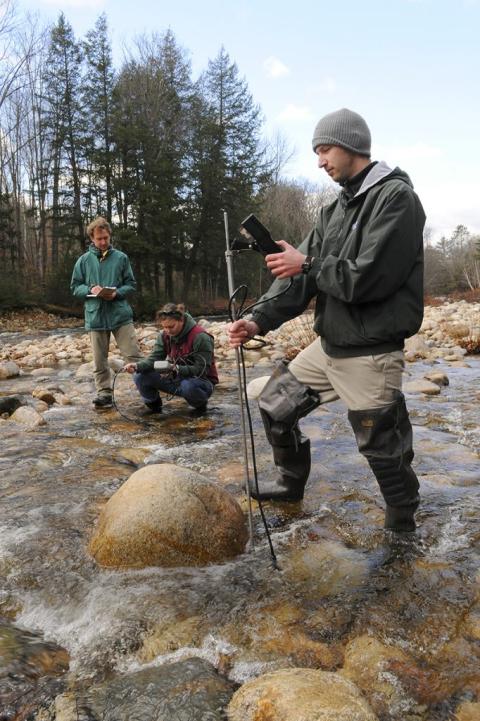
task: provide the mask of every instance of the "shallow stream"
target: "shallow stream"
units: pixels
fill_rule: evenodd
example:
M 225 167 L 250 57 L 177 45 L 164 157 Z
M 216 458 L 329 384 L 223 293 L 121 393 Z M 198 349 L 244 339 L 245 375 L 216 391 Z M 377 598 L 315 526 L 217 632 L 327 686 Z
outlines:
M 163 417 L 146 425 L 139 417 L 140 404 L 127 375 L 117 376 L 116 395 L 119 410 L 92 410 L 92 381 L 75 381 L 75 365 L 42 379 L 27 374 L 0 383 L 0 395 L 27 394 L 39 384 L 60 387 L 73 404 L 51 407 L 44 415 L 47 424 L 27 433 L 10 422 L 1 424 L 0 481 L 0 719 L 53 719 L 53 699 L 66 691 L 80 698 L 92 685 L 132 678 L 136 671 L 195 657 L 207 660 L 235 687 L 260 673 L 288 666 L 303 666 L 341 672 L 352 665 L 354 641 L 367 636 L 405 655 L 383 669 L 383 683 L 365 673 L 359 685 L 381 721 L 454 719 L 459 704 L 480 702 L 480 446 L 479 415 L 480 359 L 471 357 L 466 368 L 451 368 L 439 362 L 434 369 L 447 372 L 451 383 L 437 396 L 406 396 L 414 429 L 416 470 L 421 482 L 423 502 L 418 514 L 419 530 L 414 537 L 399 538 L 383 532 L 383 502 L 367 465 L 358 452 L 341 402 L 319 409 L 301 423 L 312 441 L 313 467 L 303 503 L 263 505 L 280 570 L 274 569 L 258 509 L 254 504 L 255 546 L 230 563 L 212 567 L 115 571 L 98 567 L 85 548 L 102 506 L 139 465 L 167 461 L 192 468 L 230 491 L 246 510 L 235 368 L 222 369 L 223 383 L 217 388 L 206 417 L 194 417 L 181 400 L 170 401 Z M 252 403 L 259 478 L 274 474 L 257 409 Z M 416 377 L 433 368 L 419 363 L 408 368 Z M 146 710 L 141 721 L 157 720 Z M 248 380 L 261 373 L 249 368 Z

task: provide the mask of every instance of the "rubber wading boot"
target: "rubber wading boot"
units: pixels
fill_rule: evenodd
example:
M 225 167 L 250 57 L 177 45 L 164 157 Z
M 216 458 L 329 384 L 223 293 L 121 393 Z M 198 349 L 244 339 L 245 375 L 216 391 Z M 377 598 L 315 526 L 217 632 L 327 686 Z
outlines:
M 162 413 L 162 402 L 160 398 L 154 401 L 145 403 L 146 407 L 142 415 L 158 414 Z
M 367 410 L 349 411 L 348 416 L 354 432 L 359 450 L 366 458 L 377 480 L 386 504 L 385 529 L 402 532 L 410 532 L 416 529 L 414 514 L 419 504 L 419 482 L 411 466 L 414 455 L 412 444 L 412 430 L 403 394 L 397 390 L 395 400 L 387 406 Z
M 251 487 L 250 491 L 253 498 L 257 500 L 267 500 L 291 502 L 297 502 L 303 499 L 305 486 L 310 472 L 311 465 L 310 440 L 302 435 L 303 440 L 298 444 L 298 448 L 290 447 L 273 447 L 273 458 L 279 474 L 275 480 L 259 482 L 259 490 Z
M 112 395 L 109 393 L 99 393 L 96 398 L 94 398 L 92 402 L 95 407 L 100 408 L 105 408 L 112 407 L 113 403 Z
M 300 432 L 298 421 L 319 405 L 318 395 L 308 387 L 298 381 L 282 361 L 276 368 L 259 397 L 259 407 L 268 440 L 272 447 L 274 461 L 278 471 L 278 477 L 274 480 L 259 483 L 259 491 L 255 488 L 251 489 L 251 496 L 258 500 L 297 501 L 303 499 L 305 485 L 308 479 L 311 467 L 310 441 Z

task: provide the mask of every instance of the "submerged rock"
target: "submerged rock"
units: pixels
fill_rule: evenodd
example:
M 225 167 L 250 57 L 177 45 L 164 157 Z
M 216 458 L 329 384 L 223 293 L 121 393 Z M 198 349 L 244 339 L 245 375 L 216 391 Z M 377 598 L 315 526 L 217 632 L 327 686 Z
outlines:
M 146 466 L 135 472 L 110 499 L 102 511 L 97 528 L 89 545 L 90 551 L 98 563 L 105 566 L 124 567 L 167 566 L 200 566 L 212 563 L 220 563 L 237 555 L 244 550 L 248 535 L 245 518 L 239 504 L 226 491 L 211 483 L 204 477 L 188 469 L 171 464 L 156 464 Z
M 354 684 L 336 673 L 321 671 L 305 668 L 291 668 L 268 673 L 244 684 L 234 695 L 228 706 L 227 717 L 230 721 L 257 721 L 261 719 L 277 721 L 378 721 L 377 717 Z
M 18 376 L 20 373 L 20 368 L 15 362 L 11 361 L 4 361 L 0 363 L 0 379 L 6 379 Z
M 75 721 L 80 718 L 99 719 L 106 721 L 131 721 L 135 719 L 144 719 L 150 721 L 165 721 L 169 719 L 177 721 L 192 721 L 193 719 L 213 721 L 220 721 L 225 718 L 223 711 L 231 697 L 235 688 L 233 684 L 219 675 L 210 663 L 196 658 L 158 667 L 147 668 L 132 674 L 121 676 L 93 688 L 77 697 L 71 693 L 60 696 L 56 699 L 56 721 Z

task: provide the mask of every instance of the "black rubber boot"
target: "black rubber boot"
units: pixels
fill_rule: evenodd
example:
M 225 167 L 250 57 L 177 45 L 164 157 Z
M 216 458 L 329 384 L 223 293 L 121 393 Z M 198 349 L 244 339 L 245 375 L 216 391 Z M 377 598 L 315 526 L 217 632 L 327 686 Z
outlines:
M 385 528 L 390 530 L 404 532 L 414 531 L 416 527 L 414 517 L 415 512 L 419 504 L 419 485 L 417 477 L 410 465 L 414 456 L 412 445 L 412 430 L 403 394 L 397 391 L 395 401 L 384 407 L 358 411 L 349 411 L 348 416 L 356 437 L 359 450 L 366 458 L 377 480 L 386 503 Z
M 297 447 L 273 447 L 273 453 L 274 461 L 278 471 L 278 476 L 275 480 L 259 482 L 259 491 L 255 488 L 250 489 L 251 496 L 257 500 L 266 500 L 296 502 L 303 499 L 305 486 L 309 476 L 311 465 L 310 440 L 304 437 Z
M 97 408 L 108 408 L 112 407 L 113 403 L 113 398 L 111 393 L 104 392 L 100 392 L 97 397 L 93 399 L 92 404 Z
M 259 492 L 256 488 L 251 489 L 251 496 L 258 500 L 297 501 L 303 499 L 305 485 L 308 479 L 311 467 L 310 441 L 300 432 L 298 421 L 319 405 L 318 395 L 308 387 L 298 381 L 283 363 L 279 363 L 259 397 L 259 407 L 268 440 L 272 447 L 274 461 L 278 471 L 278 476 L 275 480 L 259 483 Z
M 162 402 L 160 398 L 155 401 L 149 402 L 145 402 L 146 408 L 143 412 L 143 415 L 159 414 L 162 413 Z

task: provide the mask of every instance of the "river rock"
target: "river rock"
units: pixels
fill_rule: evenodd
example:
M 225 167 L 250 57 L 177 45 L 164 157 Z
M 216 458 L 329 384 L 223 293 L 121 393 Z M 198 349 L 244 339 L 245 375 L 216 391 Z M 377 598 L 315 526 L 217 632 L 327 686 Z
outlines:
M 147 721 L 221 721 L 225 718 L 223 710 L 229 702 L 234 690 L 234 684 L 220 676 L 212 665 L 202 659 L 192 658 L 175 663 L 145 669 L 115 678 L 101 685 L 95 686 L 77 697 L 70 693 L 57 697 L 55 705 L 55 721 L 76 721 L 81 718 L 98 719 L 105 721 L 130 721 L 143 719 Z
M 421 335 L 417 334 L 405 340 L 405 359 L 409 361 L 428 358 L 430 353 L 430 349 Z
M 204 477 L 186 468 L 170 464 L 153 464 L 144 467 L 135 472 L 109 500 L 101 513 L 97 527 L 89 545 L 90 551 L 100 565 L 118 567 L 173 566 L 200 566 L 212 563 L 220 563 L 243 552 L 248 535 L 245 518 L 239 505 L 227 492 Z
M 0 415 L 5 413 L 10 415 L 18 408 L 25 404 L 25 401 L 19 395 L 10 396 L 0 397 Z
M 0 363 L 0 380 L 16 377 L 20 374 L 20 368 L 15 362 L 11 361 L 4 361 Z
M 346 547 L 342 544 L 334 541 L 323 540 L 318 543 L 310 544 L 305 548 L 295 548 L 286 554 L 283 561 L 284 573 L 289 582 L 297 588 L 301 588 L 302 594 L 312 598 L 326 597 L 342 593 L 362 585 L 368 575 L 368 564 L 362 553 L 355 549 Z
M 248 383 L 247 388 L 247 397 L 252 400 L 257 399 L 263 390 L 263 389 L 270 378 L 269 374 L 266 376 L 262 376 L 258 378 L 254 379 Z
M 378 721 L 377 717 L 354 684 L 336 673 L 315 670 L 307 668 L 289 668 L 265 674 L 244 684 L 233 696 L 227 708 L 227 717 L 229 721 L 312 721 Z
M 459 705 L 456 711 L 455 716 L 455 721 L 478 721 L 480 718 L 480 702 L 464 702 Z
M 430 381 L 426 379 L 418 379 L 403 384 L 403 390 L 407 393 L 417 394 L 422 393 L 428 395 L 436 395 L 440 393 L 440 388 L 438 384 Z
M 50 390 L 46 388 L 42 387 L 36 387 L 32 392 L 32 396 L 47 404 L 48 406 L 54 404 L 56 400 L 54 393 Z
M 431 382 L 435 383 L 439 386 L 449 386 L 449 379 L 446 373 L 444 373 L 437 371 L 432 371 L 425 374 L 425 378 Z
M 388 646 L 367 634 L 356 638 L 348 644 L 345 653 L 345 659 L 342 674 L 356 684 L 370 701 L 375 711 L 381 716 L 390 713 L 395 714 L 400 712 L 408 705 L 414 705 L 414 701 L 407 699 L 401 683 L 395 671 L 396 666 L 400 667 L 409 666 L 413 668 L 414 664 L 403 650 Z
M 43 417 L 37 410 L 30 406 L 21 406 L 15 410 L 15 412 L 10 416 L 10 420 L 30 428 L 34 428 L 38 426 L 45 425 L 46 421 Z

